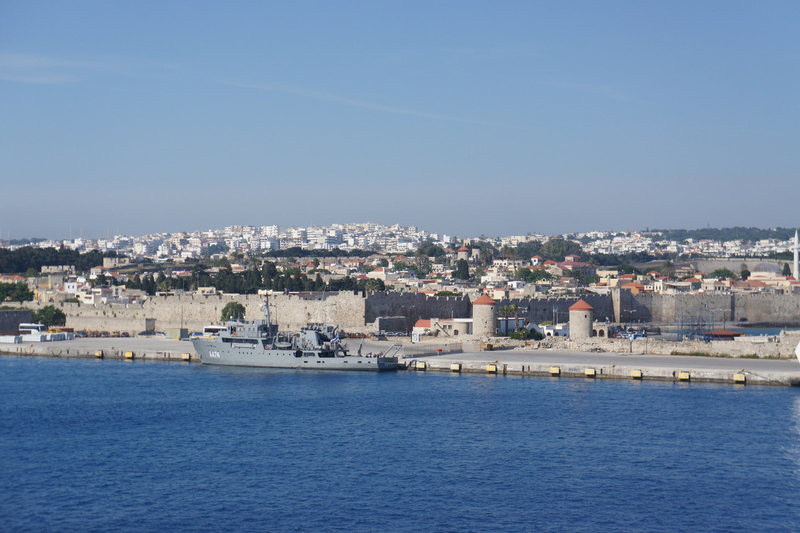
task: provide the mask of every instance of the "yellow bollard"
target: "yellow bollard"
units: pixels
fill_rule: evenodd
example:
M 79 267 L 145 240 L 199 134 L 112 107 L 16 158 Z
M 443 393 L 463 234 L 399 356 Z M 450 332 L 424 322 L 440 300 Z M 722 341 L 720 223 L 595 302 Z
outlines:
M 415 368 L 417 370 L 426 370 L 427 366 L 427 363 L 424 361 L 416 361 Z
M 128 352 L 124 352 L 124 358 L 127 359 L 134 359 L 135 357 L 135 356 L 134 352 L 130 351 L 126 351 Z
M 451 363 L 450 368 L 451 371 L 456 372 L 460 372 L 461 370 L 461 363 Z
M 486 371 L 489 373 L 497 373 L 497 365 L 493 363 L 491 363 L 486 366 Z
M 743 373 L 736 373 L 738 374 L 734 374 L 733 379 L 734 383 L 739 384 L 746 384 L 746 375 Z
M 592 378 L 596 377 L 596 369 L 592 368 L 586 368 L 584 373 L 586 377 L 592 377 Z
M 182 353 L 181 356 L 181 360 L 186 361 L 190 361 L 191 359 L 191 354 L 187 353 Z
M 557 367 L 553 366 L 555 367 L 550 367 L 549 372 L 551 376 L 560 376 L 561 372 L 561 371 L 560 367 Z
M 632 370 L 630 374 L 631 379 L 640 380 L 643 378 L 643 374 L 641 370 Z
M 102 350 L 98 350 L 97 352 L 96 350 L 94 354 L 96 358 L 103 358 L 104 356 L 104 354 Z
M 686 382 L 690 381 L 691 377 L 689 372 L 684 371 L 680 371 L 678 375 L 678 380 Z

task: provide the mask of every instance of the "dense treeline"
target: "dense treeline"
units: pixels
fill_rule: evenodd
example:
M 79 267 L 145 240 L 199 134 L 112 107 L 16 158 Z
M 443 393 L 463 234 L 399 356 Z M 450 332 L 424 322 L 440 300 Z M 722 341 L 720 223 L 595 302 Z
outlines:
M 751 241 L 755 241 L 763 239 L 772 239 L 787 240 L 794 236 L 795 229 L 785 228 L 764 229 L 753 227 L 729 227 L 727 228 L 705 228 L 689 230 L 684 229 L 664 230 L 659 229 L 651 231 L 662 233 L 667 240 L 682 241 L 688 239 L 700 240 L 705 239 L 724 241 L 736 240 Z
M 43 266 L 74 265 L 77 271 L 86 271 L 93 267 L 102 265 L 104 257 L 116 257 L 117 253 L 103 253 L 96 251 L 84 253 L 64 248 L 46 248 L 25 247 L 14 250 L 0 248 L 0 273 L 26 273 L 32 270 L 39 272 Z
M 308 250 L 297 247 L 292 247 L 287 249 L 270 251 L 260 254 L 264 257 L 284 258 L 291 257 L 299 258 L 312 257 L 320 258 L 323 257 L 367 257 L 377 253 L 373 251 L 355 249 L 349 251 L 336 248 L 331 250 Z
M 226 293 L 254 294 L 261 289 L 280 291 L 332 291 L 363 290 L 372 291 L 385 289 L 384 283 L 378 279 L 357 280 L 350 277 L 339 279 L 333 279 L 326 283 L 319 273 L 311 277 L 293 268 L 279 272 L 274 263 L 266 261 L 261 269 L 235 273 L 224 267 L 217 273 L 208 273 L 204 265 L 195 265 L 190 276 L 176 277 L 166 277 L 162 272 L 155 277 L 151 274 L 135 275 L 126 283 L 126 288 L 142 290 L 151 296 L 158 291 L 182 290 L 193 291 L 201 287 L 213 287 Z
M 33 293 L 30 291 L 25 283 L 0 283 L 0 301 L 29 301 L 33 300 Z
M 673 258 L 675 254 L 663 255 L 658 256 L 645 252 L 633 252 L 624 254 L 594 254 L 590 256 L 589 262 L 594 265 L 601 266 L 616 266 L 620 265 L 644 263 L 660 259 L 666 259 Z
M 55 326 L 64 326 L 66 322 L 66 314 L 60 309 L 52 305 L 47 305 L 40 309 L 33 311 L 32 316 L 33 323 L 41 323 L 48 327 Z
M 495 255 L 510 259 L 529 259 L 534 256 L 539 256 L 546 260 L 563 261 L 565 256 L 570 255 L 576 255 L 585 257 L 582 247 L 576 242 L 564 239 L 556 238 L 543 243 L 537 241 L 533 241 L 522 243 L 515 247 L 502 247 Z

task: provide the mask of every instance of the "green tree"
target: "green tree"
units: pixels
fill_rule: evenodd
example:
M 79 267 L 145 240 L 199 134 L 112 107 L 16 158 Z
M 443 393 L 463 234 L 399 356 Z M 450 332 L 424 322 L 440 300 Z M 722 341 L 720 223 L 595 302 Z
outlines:
M 379 279 L 368 279 L 366 282 L 364 287 L 366 291 L 374 292 L 375 291 L 385 291 L 385 285 L 383 281 Z
M 743 264 L 743 267 L 740 272 L 740 279 L 744 281 L 745 281 L 750 277 L 751 273 Z
M 125 284 L 126 288 L 129 289 L 140 290 L 142 286 L 141 280 L 138 273 L 133 276 L 128 278 Z
M 531 339 L 536 340 L 540 340 L 544 339 L 544 336 L 536 330 L 524 328 L 519 329 L 514 331 L 509 334 L 510 338 L 518 340 L 527 340 Z
M 384 268 L 389 266 L 389 263 L 387 259 L 385 258 L 380 258 L 377 263 L 379 267 L 384 267 Z
M 48 327 L 55 326 L 63 326 L 66 322 L 66 315 L 62 310 L 51 305 L 46 306 L 33 312 L 32 317 L 34 322 L 41 323 Z
M 416 274 L 419 277 L 424 277 L 432 272 L 432 268 L 430 259 L 426 256 L 418 256 L 415 258 Z
M 228 302 L 223 308 L 221 314 L 221 321 L 226 322 L 232 320 L 242 320 L 245 314 L 245 310 L 244 306 L 240 303 L 236 302 Z
M 151 296 L 155 294 L 156 290 L 156 284 L 151 274 L 147 274 L 142 278 L 141 283 L 141 289 L 147 294 Z
M 792 274 L 791 269 L 788 263 L 784 263 L 782 271 L 782 275 L 785 276 L 791 276 Z
M 33 292 L 29 290 L 25 283 L 0 283 L 0 301 L 29 301 L 33 300 Z
M 22 273 L 30 270 L 39 272 L 42 266 L 74 265 L 77 271 L 86 271 L 92 267 L 102 265 L 104 257 L 117 257 L 117 253 L 102 253 L 95 251 L 82 254 L 76 251 L 63 248 L 37 248 L 26 246 L 12 251 L 6 248 L 0 248 L 0 273 Z
M 521 267 L 516 270 L 514 275 L 514 279 L 516 279 L 524 281 L 529 282 L 533 281 L 532 276 L 533 278 L 533 272 L 528 268 Z
M 443 290 L 442 291 L 438 291 L 435 295 L 436 296 L 447 296 L 445 297 L 454 296 L 460 296 L 459 294 L 451 291 Z
M 499 252 L 501 258 L 508 259 L 519 259 L 520 257 L 518 256 L 517 249 L 507 246 L 503 246 Z
M 417 255 L 423 255 L 429 257 L 440 257 L 445 255 L 445 251 L 442 247 L 429 242 L 422 244 L 417 250 Z
M 463 259 L 459 259 L 456 263 L 456 265 L 452 275 L 453 279 L 469 280 L 470 277 L 469 272 L 469 267 L 467 261 Z
M 558 238 L 547 241 L 541 248 L 541 254 L 544 258 L 559 261 L 563 260 L 566 255 L 582 255 L 583 251 L 580 245 L 575 242 Z
M 663 265 L 660 270 L 661 275 L 670 278 L 674 277 L 675 271 L 675 267 L 673 262 L 668 260 Z
M 265 261 L 262 266 L 262 275 L 264 279 L 271 279 L 278 275 L 278 271 L 276 266 L 274 262 L 269 261 Z
M 735 274 L 731 270 L 724 268 L 719 268 L 708 274 L 709 279 L 710 278 L 723 279 L 734 278 Z
M 541 281 L 548 281 L 554 279 L 553 275 L 543 269 L 536 269 L 532 270 L 527 268 L 518 268 L 515 274 L 515 279 L 519 279 L 529 283 Z

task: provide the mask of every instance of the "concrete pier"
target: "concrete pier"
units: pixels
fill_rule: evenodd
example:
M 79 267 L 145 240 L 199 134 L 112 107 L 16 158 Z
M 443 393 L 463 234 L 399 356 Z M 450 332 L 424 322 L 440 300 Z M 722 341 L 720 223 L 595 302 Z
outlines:
M 425 362 L 424 368 L 429 371 L 451 372 L 455 367 L 460 372 L 503 374 L 600 379 L 654 380 L 692 382 L 718 382 L 722 383 L 796 386 L 800 385 L 800 365 L 796 359 L 752 359 L 692 356 L 636 355 L 547 350 L 507 350 L 505 351 L 477 352 L 410 358 L 405 359 L 409 369 L 415 369 L 417 362 Z
M 27 355 L 72 358 L 137 359 L 177 361 L 199 361 L 199 357 L 195 353 L 191 342 L 170 340 L 162 338 L 85 338 L 68 341 L 44 342 L 12 344 L 0 344 L 0 354 L 13 355 Z
M 566 378 L 595 379 L 661 380 L 681 382 L 715 382 L 752 385 L 800 385 L 800 365 L 796 359 L 762 359 L 686 356 L 597 353 L 548 349 L 517 349 L 428 355 L 407 354 L 401 361 L 407 370 L 539 376 Z M 127 360 L 155 360 L 181 362 L 195 362 L 200 361 L 190 342 L 169 340 L 162 338 L 85 338 L 71 341 L 11 344 L 0 344 L 0 354 L 42 356 L 70 358 L 101 358 Z M 363 350 L 375 353 L 386 350 L 393 343 L 387 342 L 364 341 Z

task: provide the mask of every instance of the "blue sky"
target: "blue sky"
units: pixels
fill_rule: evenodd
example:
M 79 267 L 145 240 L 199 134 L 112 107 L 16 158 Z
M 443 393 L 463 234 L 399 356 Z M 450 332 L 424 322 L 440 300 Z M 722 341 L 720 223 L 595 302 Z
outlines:
M 469 2 L 299 2 L 43 2 L 0 2 L 0 232 L 4 237 L 90 235 L 190 230 L 237 224 L 301 225 L 359 221 L 407 224 L 459 235 L 744 225 L 789 226 L 800 224 L 800 2 L 721 2 Z

